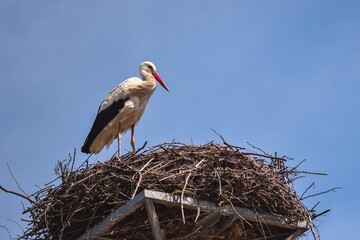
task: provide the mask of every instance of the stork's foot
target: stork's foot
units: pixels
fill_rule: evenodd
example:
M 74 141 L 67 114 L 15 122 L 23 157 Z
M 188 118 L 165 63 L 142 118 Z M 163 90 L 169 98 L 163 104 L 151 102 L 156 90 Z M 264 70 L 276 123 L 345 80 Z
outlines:
M 119 160 L 120 159 L 117 152 L 116 152 L 112 155 L 111 160 Z

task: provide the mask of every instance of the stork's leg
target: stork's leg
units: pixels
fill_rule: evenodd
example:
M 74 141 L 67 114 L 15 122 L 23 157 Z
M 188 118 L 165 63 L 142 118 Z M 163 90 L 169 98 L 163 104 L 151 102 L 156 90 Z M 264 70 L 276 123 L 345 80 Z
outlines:
M 134 136 L 134 124 L 131 128 L 131 145 L 134 153 L 136 150 L 136 148 Z
M 118 159 L 120 159 L 121 153 L 121 124 L 119 121 L 118 132 L 118 138 L 117 136 L 118 142 Z

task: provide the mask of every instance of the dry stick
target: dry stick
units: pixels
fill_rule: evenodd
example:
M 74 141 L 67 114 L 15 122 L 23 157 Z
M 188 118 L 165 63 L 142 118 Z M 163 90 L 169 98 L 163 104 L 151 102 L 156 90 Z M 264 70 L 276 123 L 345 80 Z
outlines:
M 224 144 L 227 144 L 226 140 L 216 131 L 214 129 L 210 128 L 211 130 L 221 138 Z
M 181 204 L 181 211 L 183 220 L 183 224 L 185 224 L 186 223 L 184 211 L 183 202 L 184 192 L 186 188 L 186 186 L 188 182 L 189 178 L 191 175 L 191 173 L 189 173 L 186 177 L 185 181 L 181 194 L 181 200 L 180 198 Z
M 297 171 L 297 174 L 303 173 L 303 174 L 318 175 L 326 176 L 329 174 L 317 172 L 302 171 Z
M 307 196 L 300 199 L 301 200 L 302 200 L 312 197 L 323 194 L 330 192 L 336 192 L 336 190 L 339 190 L 343 188 L 341 187 L 337 187 L 330 189 L 326 191 L 321 192 Z
M 137 154 L 142 150 L 144 149 L 147 144 L 147 141 L 145 141 L 142 147 L 139 148 L 134 152 L 131 151 L 127 153 L 122 157 L 125 157 L 127 161 L 128 160 L 133 157 L 133 156 Z M 112 159 L 114 159 L 117 153 L 117 150 L 111 158 Z
M 137 153 L 144 149 L 147 144 L 147 141 L 145 141 L 142 147 L 138 148 L 138 150 L 134 153 L 138 154 Z
M 197 221 L 201 213 L 201 210 L 199 205 L 197 203 L 197 214 L 195 219 L 194 222 L 198 222 Z M 206 159 L 202 159 L 202 160 L 194 166 L 197 168 L 205 161 L 205 160 Z
M 1 190 L 8 193 L 21 197 L 27 200 L 32 204 L 35 204 L 35 202 L 29 198 L 29 197 L 17 192 L 10 190 L 7 189 L 0 185 L 0 190 Z
M 228 198 L 222 193 L 221 186 L 221 179 L 219 175 L 217 173 L 217 175 L 219 179 L 219 185 L 220 189 L 219 194 L 220 195 L 227 200 L 227 201 L 231 206 L 233 210 L 240 218 L 241 219 L 251 226 L 252 226 L 252 224 L 248 222 L 245 218 L 243 218 L 235 208 L 235 207 L 229 198 Z
M 60 175 L 59 177 L 57 177 L 53 180 L 43 185 L 48 186 L 53 183 L 59 179 L 60 179 Z M 34 195 L 38 192 L 36 192 L 32 194 L 29 196 Z
M 258 147 L 255 146 L 248 142 L 246 143 L 251 146 L 253 148 L 261 152 L 265 155 L 269 157 L 269 154 L 264 151 Z M 271 155 L 270 156 L 271 158 Z
M 320 205 L 320 201 L 318 201 L 310 210 L 310 211 L 314 211 L 314 210 L 318 205 L 319 203 Z
M 302 194 L 300 197 L 301 200 L 305 194 L 310 188 L 315 186 L 315 182 L 313 182 Z
M 142 175 L 143 176 L 141 172 L 142 171 L 155 159 L 153 158 L 152 158 L 138 171 L 137 172 L 139 175 L 139 179 L 137 183 L 136 187 L 132 195 L 131 199 L 134 199 L 135 195 L 136 195 L 137 191 L 142 179 Z
M 140 172 L 136 172 L 139 174 L 139 178 L 135 189 L 132 195 L 131 199 L 135 199 L 134 198 L 137 192 L 139 186 L 142 180 L 142 174 Z
M 18 226 L 22 231 L 24 233 L 25 232 L 23 228 L 22 228 L 20 224 L 13 220 L 9 218 L 7 218 L 7 220 L 12 222 Z
M 190 170 L 185 170 L 182 172 L 176 173 L 172 175 L 167 176 L 160 179 L 159 180 L 159 181 L 163 181 L 170 178 L 174 178 L 179 175 L 183 175 L 184 173 L 189 172 L 191 173 L 193 170 L 194 169 L 188 169 Z
M 316 232 L 315 227 L 309 215 L 308 218 L 307 222 L 309 223 L 309 227 L 311 231 L 314 238 L 314 240 L 318 240 L 317 235 L 316 237 Z
M 49 207 L 51 206 L 47 205 L 45 211 L 44 209 L 44 214 L 45 224 L 47 229 L 51 229 L 49 227 L 49 223 L 47 215 L 49 214 L 47 214 L 49 210 Z
M 9 236 L 9 239 L 12 239 L 12 237 L 9 230 L 8 229 L 8 228 L 2 225 L 0 225 L 1 228 L 4 228 L 7 232 Z
M 115 158 L 117 154 L 117 150 L 110 159 L 111 160 Z
M 73 159 L 72 158 L 72 163 L 70 171 L 70 174 L 73 170 L 74 165 L 76 156 L 76 148 L 74 148 Z
M 86 159 L 76 170 L 77 171 L 78 171 L 82 168 L 80 167 L 84 167 L 83 166 L 86 162 L 86 167 L 85 167 L 87 170 L 88 166 L 88 162 L 91 157 L 93 154 L 92 152 Z M 76 174 L 72 175 L 75 176 L 75 175 Z
M 283 158 L 279 157 L 275 157 L 271 155 L 262 154 L 249 152 L 244 152 L 241 154 L 245 155 L 262 157 L 269 159 L 273 159 L 276 160 L 287 161 Z
M 261 221 L 263 221 L 263 219 L 257 215 L 256 216 L 257 220 L 258 219 L 261 230 L 264 237 L 264 239 L 266 239 L 266 235 L 263 225 Z M 261 237 L 260 239 L 262 239 Z
M 140 170 L 140 172 L 144 170 L 155 158 L 151 158 Z
M 194 222 L 198 222 L 197 221 L 201 213 L 201 209 L 199 204 L 200 203 L 196 202 L 197 206 L 197 214 L 195 218 Z
M 221 178 L 220 178 L 219 174 L 216 174 L 217 178 L 218 176 L 219 186 L 219 195 L 223 196 L 221 195 L 223 195 L 222 192 L 221 182 Z
M 306 159 L 303 159 L 301 162 L 294 167 L 293 166 L 292 170 L 296 170 L 300 165 L 306 161 Z
M 328 210 L 326 210 L 320 213 L 313 216 L 312 217 L 313 220 L 318 217 L 327 213 L 331 211 L 329 208 Z
M 20 186 L 19 182 L 17 181 L 12 172 L 7 162 L 6 161 L 6 165 L 13 179 L 18 187 L 18 188 L 24 195 L 28 196 L 23 190 Z
M 234 212 L 245 222 L 252 227 L 253 225 L 243 217 L 241 216 L 239 212 L 235 209 L 235 207 L 231 201 L 231 200 L 227 198 L 223 195 L 223 197 L 225 197 L 228 202 L 231 206 Z

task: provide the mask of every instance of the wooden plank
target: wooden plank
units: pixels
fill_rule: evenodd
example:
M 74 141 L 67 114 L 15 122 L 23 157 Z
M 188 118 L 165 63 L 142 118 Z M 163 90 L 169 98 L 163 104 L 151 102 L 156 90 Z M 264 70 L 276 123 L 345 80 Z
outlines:
M 252 210 L 245 208 L 228 205 L 218 206 L 210 202 L 201 200 L 197 200 L 193 198 L 184 196 L 182 200 L 180 195 L 174 195 L 166 193 L 154 191 L 144 190 L 145 197 L 153 199 L 155 203 L 160 203 L 166 205 L 171 205 L 178 206 L 182 204 L 185 208 L 196 210 L 199 208 L 205 212 L 217 212 L 223 215 L 240 215 L 239 217 L 249 221 L 258 222 L 261 218 L 261 222 L 266 224 L 280 227 L 290 229 L 297 229 L 306 226 L 306 222 L 300 222 L 296 224 L 289 224 L 285 218 L 280 217 L 267 214 L 258 213 Z
M 285 239 L 286 240 L 294 240 L 306 232 L 307 231 L 306 227 L 305 229 L 303 228 L 301 228 L 297 230 Z
M 200 231 L 198 232 L 204 231 L 209 228 L 211 227 L 219 221 L 220 217 L 220 213 L 216 212 L 212 212 L 214 213 L 211 213 L 195 224 L 195 231 Z
M 210 217 L 205 221 L 209 221 L 203 226 L 208 226 L 217 222 L 215 216 L 229 216 L 229 220 L 220 225 L 219 230 L 223 231 L 233 223 L 238 217 L 246 220 L 265 223 L 265 224 L 290 229 L 294 229 L 294 233 L 285 240 L 292 240 L 301 235 L 308 230 L 306 221 L 299 221 L 298 223 L 292 224 L 288 223 L 285 218 L 278 217 L 268 214 L 261 214 L 249 209 L 229 205 L 219 206 L 207 201 L 199 200 L 184 196 L 181 202 L 181 196 L 160 192 L 147 190 L 143 190 L 132 199 L 116 210 L 102 221 L 94 226 L 76 240 L 88 240 L 96 238 L 96 235 L 110 228 L 134 212 L 140 207 L 145 204 L 153 232 L 156 240 L 164 240 L 156 212 L 154 207 L 154 203 L 159 203 L 168 206 L 182 206 L 185 208 L 196 210 L 200 210 L 204 212 L 212 213 L 214 217 Z
M 231 215 L 233 216 L 230 216 L 223 222 L 221 224 L 218 228 L 217 230 L 217 234 L 220 234 L 221 233 L 233 224 L 233 222 L 237 220 L 240 217 L 236 215 Z
M 144 201 L 146 208 L 148 216 L 148 218 L 150 222 L 152 230 L 155 240 L 164 240 L 164 237 L 162 233 L 158 219 L 158 217 L 152 200 L 148 199 L 145 199 Z
M 104 219 L 99 223 L 95 225 L 77 239 L 78 240 L 89 240 L 95 237 L 99 232 L 109 228 L 129 215 L 135 211 L 144 204 L 142 202 L 145 197 L 145 196 L 144 192 L 142 192 L 135 196 L 135 198 L 130 200 L 125 204 L 116 210 L 114 212 Z

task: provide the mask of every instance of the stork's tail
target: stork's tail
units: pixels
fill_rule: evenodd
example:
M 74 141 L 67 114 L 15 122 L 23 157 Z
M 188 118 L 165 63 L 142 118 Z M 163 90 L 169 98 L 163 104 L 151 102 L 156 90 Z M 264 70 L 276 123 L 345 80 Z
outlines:
M 88 137 L 87 137 L 81 149 L 81 152 L 89 154 L 91 153 L 90 150 L 91 143 L 88 141 Z

